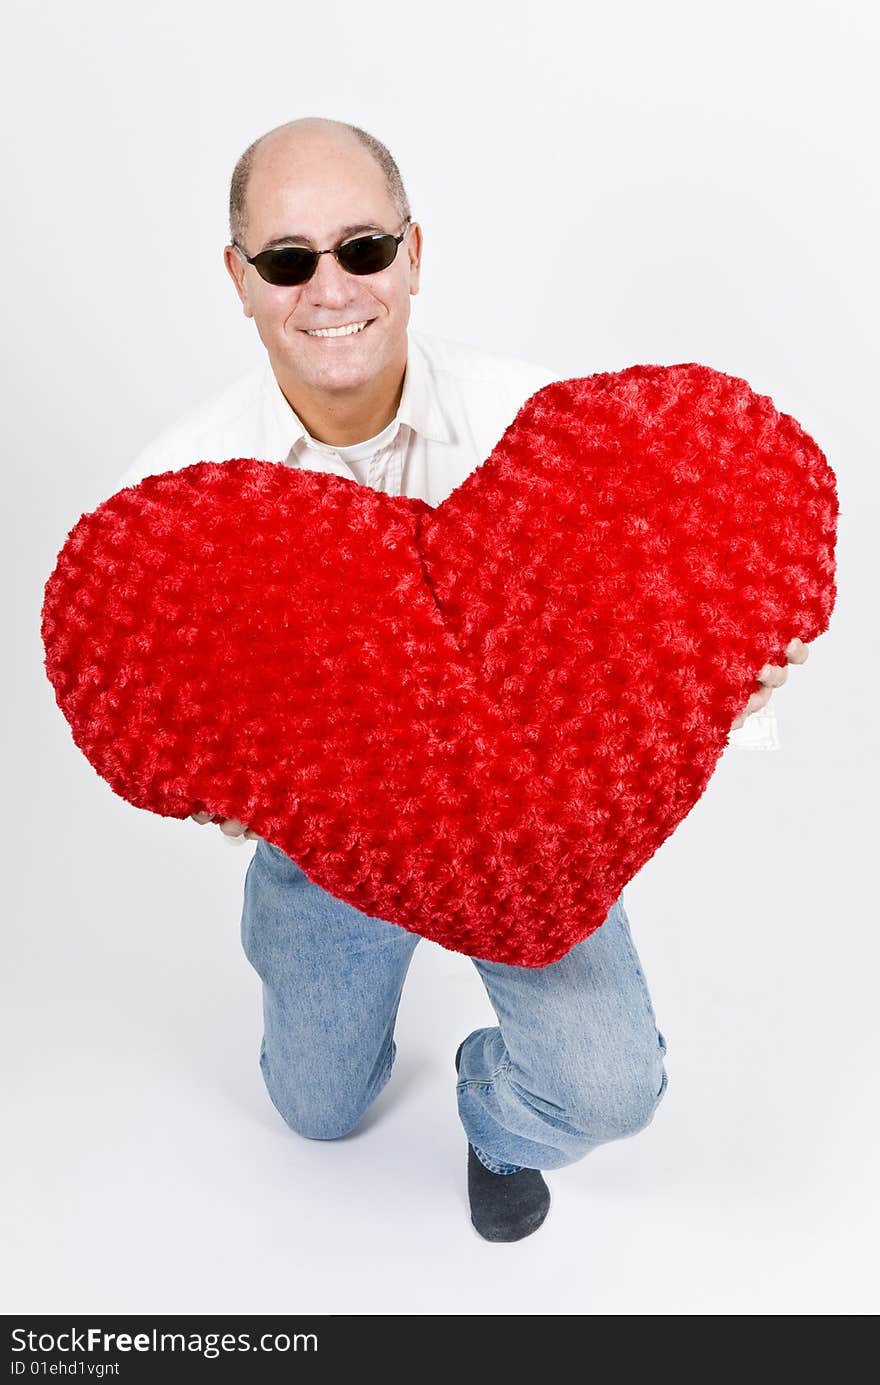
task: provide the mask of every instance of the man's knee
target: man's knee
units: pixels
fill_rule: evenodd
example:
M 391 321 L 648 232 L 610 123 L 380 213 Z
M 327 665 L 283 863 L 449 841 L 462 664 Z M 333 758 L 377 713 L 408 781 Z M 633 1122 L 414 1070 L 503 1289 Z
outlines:
M 290 1129 L 307 1138 L 317 1140 L 340 1139 L 354 1132 L 390 1077 L 391 1062 L 376 1083 L 363 1089 L 355 1087 L 343 1091 L 326 1081 L 306 1091 L 291 1084 L 282 1085 L 274 1081 L 267 1061 L 264 1057 L 261 1062 L 265 1084 L 272 1102 Z
M 658 1051 L 647 1056 L 643 1064 L 634 1065 L 631 1061 L 599 1071 L 591 1068 L 582 1081 L 570 1074 L 565 1082 L 552 1093 L 552 1100 L 536 1097 L 524 1086 L 514 1083 L 521 1099 L 543 1114 L 544 1118 L 567 1128 L 570 1134 L 582 1136 L 591 1143 L 608 1141 L 634 1135 L 650 1123 L 667 1088 L 667 1076 L 663 1060 L 665 1044 L 661 1035 Z
M 288 1106 L 284 1109 L 279 1108 L 287 1126 L 303 1137 L 314 1140 L 331 1140 L 343 1138 L 354 1132 L 366 1113 L 367 1106 L 353 1114 L 342 1110 L 328 1110 L 324 1111 L 311 1109 L 304 1111 Z
M 330 1092 L 324 1092 L 319 1100 L 313 1096 L 305 1100 L 299 1092 L 277 1090 L 267 1076 L 266 1085 L 272 1102 L 290 1129 L 307 1138 L 317 1140 L 329 1140 L 342 1138 L 354 1131 L 362 1120 L 373 1098 L 355 1100 L 341 1097 L 334 1099 Z
M 667 1088 L 667 1075 L 661 1059 L 636 1071 L 628 1070 L 609 1075 L 606 1080 L 590 1090 L 583 1092 L 574 1112 L 574 1119 L 582 1131 L 592 1139 L 611 1140 L 633 1136 L 650 1124 Z

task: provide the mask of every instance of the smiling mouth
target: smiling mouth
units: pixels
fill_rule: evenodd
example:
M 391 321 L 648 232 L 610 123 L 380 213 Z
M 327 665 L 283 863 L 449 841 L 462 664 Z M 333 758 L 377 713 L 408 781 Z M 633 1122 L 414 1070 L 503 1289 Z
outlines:
M 323 340 L 333 340 L 360 335 L 369 326 L 373 319 L 369 319 L 342 325 L 338 327 L 318 329 L 300 329 L 307 335 L 314 339 Z

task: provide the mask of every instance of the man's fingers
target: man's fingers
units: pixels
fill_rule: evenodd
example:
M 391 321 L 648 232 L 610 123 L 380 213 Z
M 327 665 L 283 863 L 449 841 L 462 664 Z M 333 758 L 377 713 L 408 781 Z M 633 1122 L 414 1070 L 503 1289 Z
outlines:
M 224 820 L 217 824 L 225 838 L 232 842 L 238 842 L 247 839 L 254 839 L 259 840 L 258 834 L 235 818 Z M 214 821 L 214 815 L 204 811 L 189 814 L 191 819 L 203 825 Z
M 773 692 L 773 687 L 764 687 L 751 695 L 747 703 L 732 724 L 731 729 L 737 729 L 744 725 L 747 717 L 768 704 Z
M 809 646 L 798 638 L 794 638 L 790 642 L 786 649 L 786 656 L 789 662 L 799 664 L 805 663 L 809 652 Z
M 757 681 L 771 688 L 781 687 L 785 682 L 788 675 L 788 667 L 767 663 L 763 667 L 757 676 Z M 809 648 L 805 643 L 798 638 L 793 638 L 786 648 L 786 656 L 788 663 L 801 664 L 805 662 L 808 656 Z
M 788 674 L 787 668 L 782 666 L 767 664 L 762 669 L 757 676 L 757 681 L 763 683 L 772 688 L 782 686 L 786 681 Z
M 747 714 L 749 714 L 762 708 L 770 701 L 773 691 L 773 687 L 765 687 L 751 695 L 745 709 Z
M 220 831 L 225 835 L 231 837 L 239 837 L 243 836 L 247 826 L 235 818 L 226 820 L 220 822 Z

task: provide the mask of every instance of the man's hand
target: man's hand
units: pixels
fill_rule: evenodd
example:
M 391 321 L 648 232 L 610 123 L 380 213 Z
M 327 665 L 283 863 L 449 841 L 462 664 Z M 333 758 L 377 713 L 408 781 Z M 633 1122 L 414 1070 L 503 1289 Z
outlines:
M 259 839 L 259 835 L 236 819 L 227 819 L 219 822 L 220 831 L 227 837 L 235 839 Z M 202 811 L 190 814 L 192 819 L 202 825 L 214 821 L 213 816 L 207 812 Z
M 750 696 L 749 701 L 734 721 L 731 729 L 737 729 L 744 724 L 747 716 L 767 705 L 774 689 L 782 685 L 787 680 L 787 667 L 767 664 L 757 676 L 757 681 L 765 686 Z M 791 641 L 786 650 L 787 663 L 800 664 L 805 662 L 808 656 L 809 646 L 796 637 Z

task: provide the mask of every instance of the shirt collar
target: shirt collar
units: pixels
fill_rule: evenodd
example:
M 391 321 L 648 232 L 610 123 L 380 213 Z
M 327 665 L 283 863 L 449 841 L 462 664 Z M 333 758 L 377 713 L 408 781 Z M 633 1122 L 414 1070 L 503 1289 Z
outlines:
M 451 417 L 450 401 L 444 397 L 443 384 L 445 377 L 434 373 L 421 342 L 416 334 L 408 332 L 407 362 L 402 393 L 396 417 L 398 421 L 425 438 L 444 443 L 455 442 L 456 436 Z M 267 358 L 264 369 L 264 389 L 266 413 L 266 424 L 270 454 L 286 460 L 309 436 L 304 425 L 284 395 Z

